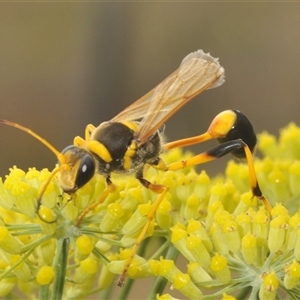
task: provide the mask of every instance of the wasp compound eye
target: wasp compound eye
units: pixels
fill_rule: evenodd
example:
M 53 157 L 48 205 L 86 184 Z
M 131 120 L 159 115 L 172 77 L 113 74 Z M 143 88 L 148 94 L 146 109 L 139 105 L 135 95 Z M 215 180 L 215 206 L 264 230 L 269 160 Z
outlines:
M 94 176 L 96 167 L 95 161 L 91 155 L 90 154 L 86 154 L 81 158 L 80 163 L 78 167 L 77 174 L 75 181 L 77 188 L 80 188 L 88 182 L 89 182 L 92 177 Z

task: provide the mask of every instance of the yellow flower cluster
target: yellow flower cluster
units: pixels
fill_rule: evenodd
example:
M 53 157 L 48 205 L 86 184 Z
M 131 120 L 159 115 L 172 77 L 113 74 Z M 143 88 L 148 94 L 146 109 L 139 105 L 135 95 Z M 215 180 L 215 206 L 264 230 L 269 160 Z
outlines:
M 130 296 L 131 279 L 154 277 L 156 282 L 144 295 L 150 299 L 175 299 L 184 297 L 188 299 L 275 299 L 278 294 L 297 299 L 300 294 L 299 282 L 300 276 L 300 217 L 298 200 L 300 195 L 300 129 L 293 124 L 281 131 L 279 140 L 266 133 L 260 134 L 258 147 L 264 158 L 254 160 L 259 183 L 264 194 L 273 206 L 271 214 L 250 194 L 248 169 L 246 164 L 230 161 L 226 170 L 226 175 L 211 179 L 203 170 L 199 175 L 193 168 L 174 172 L 159 172 L 149 169 L 145 175 L 151 182 L 168 186 L 169 190 L 157 211 L 138 250 L 129 268 L 125 285 L 119 292 L 119 300 Z M 116 187 L 103 203 L 94 209 L 77 225 L 78 218 L 87 207 L 98 200 L 105 188 L 105 180 L 97 175 L 72 197 L 61 194 L 56 177 L 50 182 L 41 200 L 41 205 L 37 210 L 37 199 L 42 188 L 51 173 L 47 170 L 30 169 L 27 173 L 14 166 L 0 186 L 0 297 L 52 299 L 83 299 L 94 293 L 105 299 L 110 299 L 117 288 L 114 283 L 116 274 L 121 274 L 137 238 L 147 221 L 147 216 L 158 196 L 140 185 L 135 178 L 115 176 L 111 178 Z M 163 157 L 169 163 L 191 155 L 180 150 L 172 150 Z

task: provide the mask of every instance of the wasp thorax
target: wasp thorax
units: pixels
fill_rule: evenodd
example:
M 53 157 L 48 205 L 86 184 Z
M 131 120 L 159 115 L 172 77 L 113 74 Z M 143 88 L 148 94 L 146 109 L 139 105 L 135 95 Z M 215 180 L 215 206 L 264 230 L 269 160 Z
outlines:
M 64 169 L 60 172 L 58 177 L 61 188 L 67 193 L 73 193 L 91 180 L 95 173 L 96 167 L 96 163 L 92 155 L 86 150 L 76 146 L 72 145 L 65 148 L 62 152 L 65 158 L 65 164 L 68 165 L 68 168 Z
M 93 131 L 90 141 L 88 143 L 88 149 L 97 161 L 98 172 L 105 176 L 109 176 L 111 172 L 132 174 L 141 171 L 146 163 L 152 164 L 158 157 L 161 152 L 161 141 L 159 132 L 157 131 L 148 139 L 142 143 L 138 140 L 139 126 L 139 122 L 122 121 L 124 122 L 107 122 L 103 123 Z

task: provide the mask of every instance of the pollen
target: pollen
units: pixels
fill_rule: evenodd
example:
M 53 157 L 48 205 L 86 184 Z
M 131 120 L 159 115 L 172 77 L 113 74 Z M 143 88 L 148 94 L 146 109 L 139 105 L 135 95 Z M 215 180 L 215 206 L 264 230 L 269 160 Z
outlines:
M 274 299 L 276 296 L 276 292 L 279 286 L 279 282 L 278 278 L 274 272 L 271 272 L 271 273 L 263 275 L 263 283 L 261 287 L 259 292 L 259 296 L 262 298 L 264 298 L 269 297 L 266 299 Z
M 52 223 L 55 222 L 56 218 L 52 210 L 47 207 L 46 207 L 42 205 L 39 209 L 39 215 L 41 218 L 43 220 L 48 223 Z
M 211 262 L 210 267 L 213 271 L 218 272 L 224 270 L 227 266 L 227 261 L 224 256 L 222 256 L 217 254 L 212 258 Z
M 81 252 L 79 253 L 86 254 L 90 254 L 94 247 L 94 246 L 90 237 L 85 236 L 81 236 L 76 239 L 76 243 L 77 249 Z
M 174 288 L 179 290 L 186 286 L 190 282 L 190 278 L 188 274 L 184 274 L 181 273 L 177 274 L 174 278 L 174 282 L 173 284 Z
M 88 258 L 81 262 L 81 266 L 84 271 L 89 274 L 95 274 L 97 272 L 98 268 L 98 266 L 97 261 L 91 258 Z
M 44 266 L 40 268 L 36 276 L 36 280 L 38 284 L 42 285 L 46 285 L 50 284 L 53 280 L 55 274 L 53 268 L 50 266 Z

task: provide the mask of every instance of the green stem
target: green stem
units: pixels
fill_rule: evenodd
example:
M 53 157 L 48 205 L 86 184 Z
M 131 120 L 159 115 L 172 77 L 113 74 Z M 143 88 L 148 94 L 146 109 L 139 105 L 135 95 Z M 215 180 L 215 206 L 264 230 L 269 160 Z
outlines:
M 158 259 L 161 256 L 163 256 L 164 252 L 170 247 L 171 243 L 169 240 L 166 240 L 160 247 L 148 260 Z
M 242 290 L 238 295 L 237 299 L 248 299 L 249 297 L 249 295 L 251 291 L 252 287 L 250 286 L 247 287 L 243 289 Z
M 156 299 L 156 295 L 158 294 L 162 294 L 168 281 L 167 279 L 161 276 L 157 277 L 157 278 L 149 295 L 148 300 L 152 300 Z M 166 255 L 165 259 L 176 261 L 177 258 L 179 254 L 178 250 L 171 244 Z
M 105 265 L 107 265 L 110 261 L 107 257 L 100 252 L 99 249 L 98 249 L 95 247 L 92 252 L 95 257 L 99 259 L 99 261 Z
M 39 292 L 39 298 L 37 299 L 43 300 L 47 300 L 49 296 L 49 285 L 44 285 L 40 287 Z
M 70 243 L 69 238 L 65 238 L 63 237 L 57 240 L 57 250 L 53 265 L 55 273 L 55 277 L 53 287 L 53 292 L 52 299 L 55 300 L 60 300 L 62 299 L 64 287 L 66 270 L 67 264 L 68 255 L 69 243 Z

